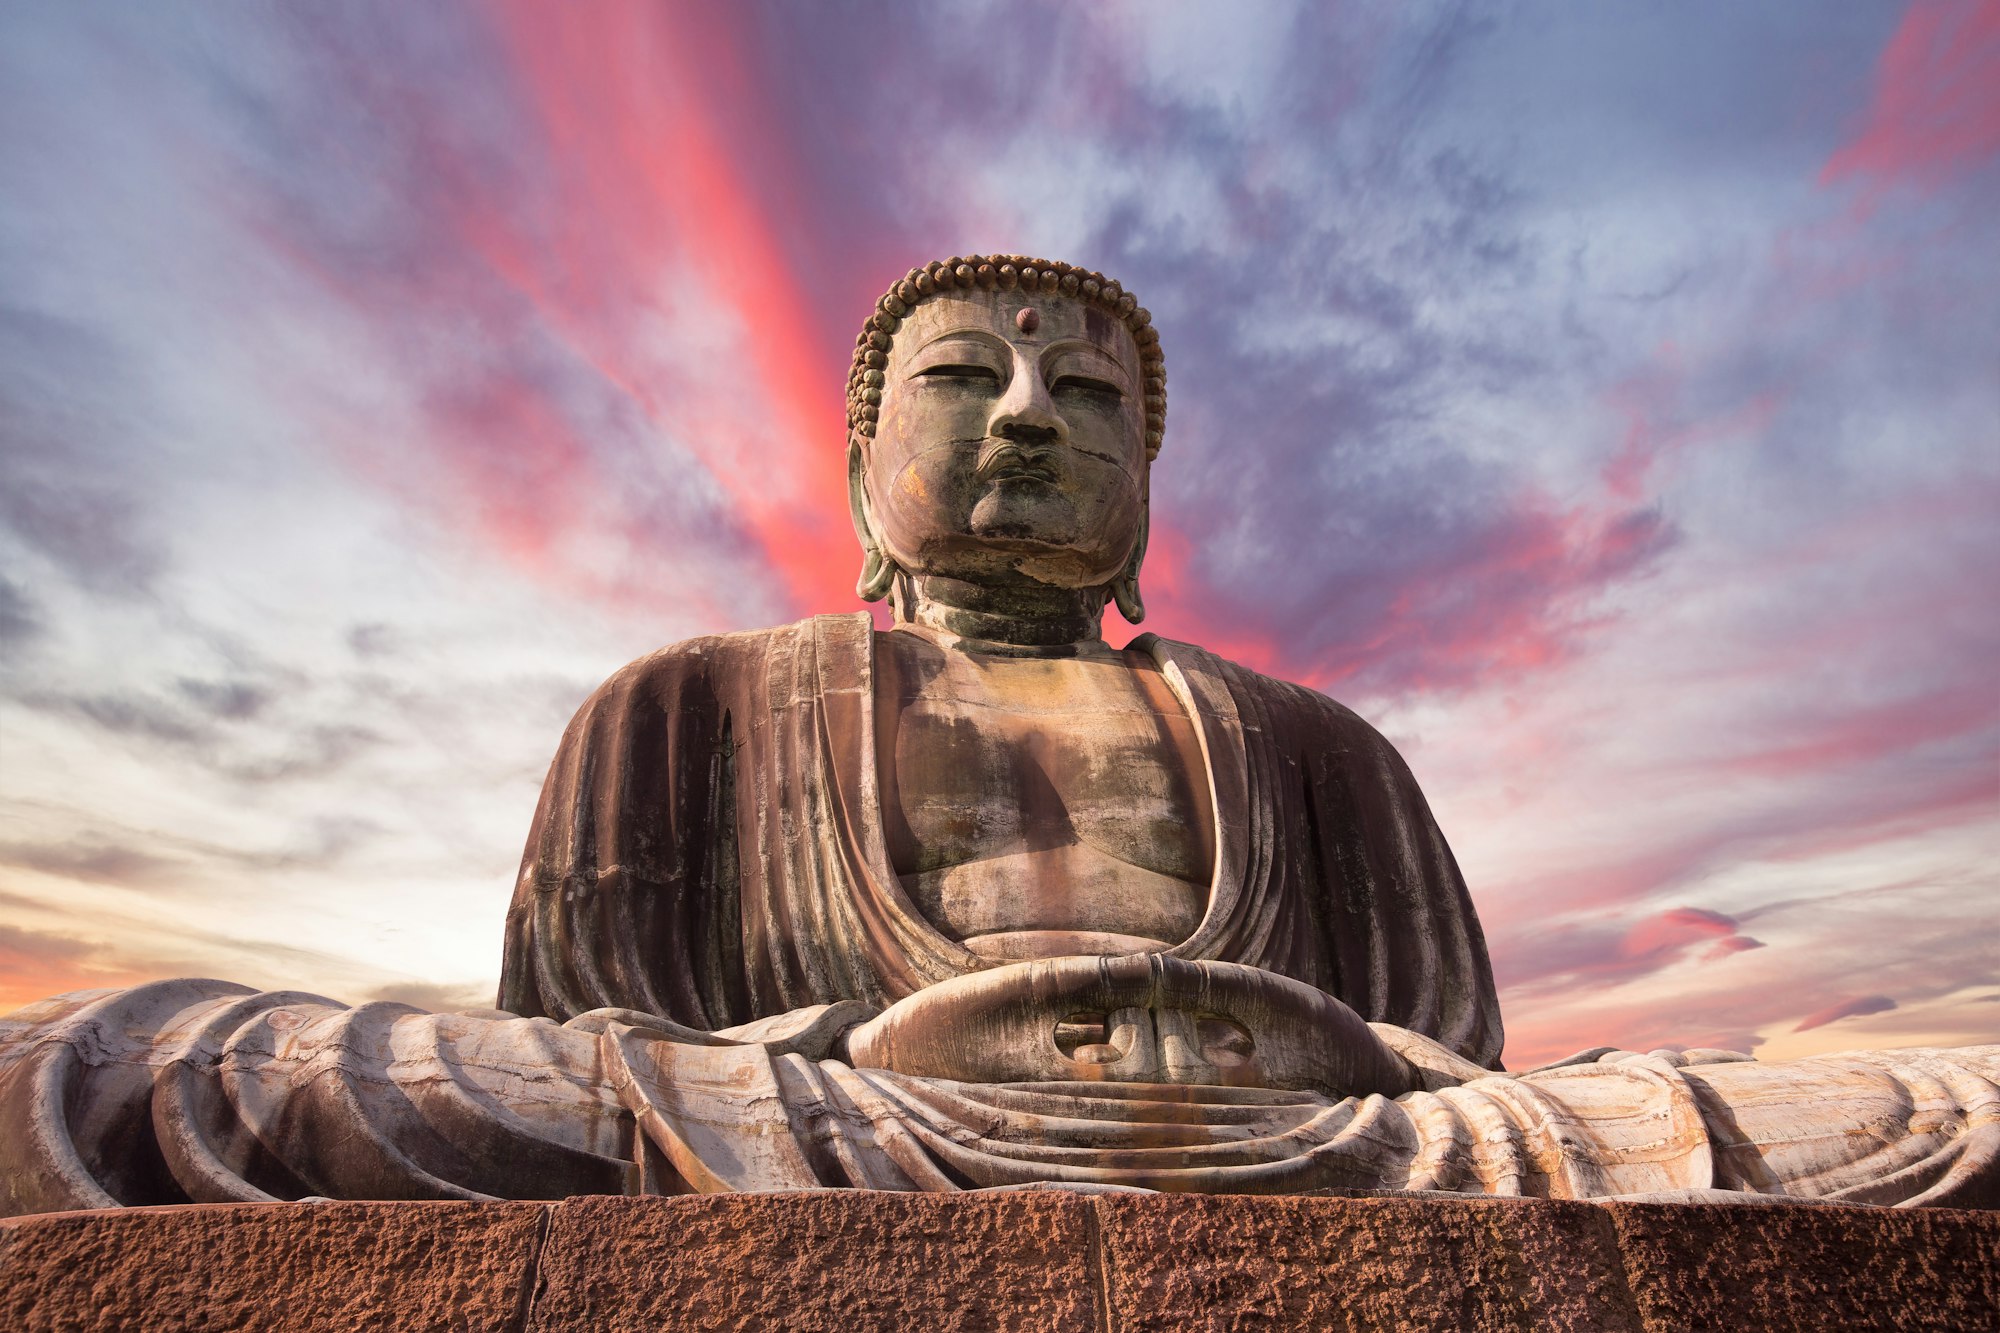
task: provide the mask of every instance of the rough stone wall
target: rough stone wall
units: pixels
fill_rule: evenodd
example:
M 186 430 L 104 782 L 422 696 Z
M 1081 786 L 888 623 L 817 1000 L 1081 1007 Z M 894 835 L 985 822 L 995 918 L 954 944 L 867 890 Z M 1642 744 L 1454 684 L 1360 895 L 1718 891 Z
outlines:
M 582 1197 L 558 1204 L 358 1203 L 202 1206 L 46 1215 L 0 1222 L 0 1327 L 9 1330 L 765 1330 L 968 1330 L 1567 1329 L 1850 1328 L 1961 1329 L 2000 1327 L 2000 1213 L 1800 1206 L 1607 1204 L 1421 1198 L 1227 1197 L 1023 1191 L 947 1196 L 860 1192 L 648 1198 Z

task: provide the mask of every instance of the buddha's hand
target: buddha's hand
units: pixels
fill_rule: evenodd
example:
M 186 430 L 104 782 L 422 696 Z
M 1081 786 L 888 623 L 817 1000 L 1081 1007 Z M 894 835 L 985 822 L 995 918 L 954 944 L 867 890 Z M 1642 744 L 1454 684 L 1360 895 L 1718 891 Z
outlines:
M 1311 1090 L 1339 1097 L 1379 1093 L 1394 1097 L 1421 1086 L 1417 1073 L 1348 1006 L 1313 987 L 1248 965 L 1151 955 L 1077 956 L 1028 961 L 967 975 L 912 994 L 848 1034 L 847 1049 L 851 1065 L 970 1082 L 1105 1081 Z

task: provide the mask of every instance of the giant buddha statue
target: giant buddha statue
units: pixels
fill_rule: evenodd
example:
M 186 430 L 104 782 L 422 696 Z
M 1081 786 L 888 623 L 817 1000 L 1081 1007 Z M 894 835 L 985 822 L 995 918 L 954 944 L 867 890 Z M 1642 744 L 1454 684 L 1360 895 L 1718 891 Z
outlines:
M 863 555 L 860 596 L 892 603 L 889 631 L 861 612 L 679 643 L 623 668 L 585 703 L 562 740 L 533 822 L 509 911 L 498 1009 L 439 1014 L 191 979 L 58 997 L 0 1022 L 0 1214 L 194 1200 L 474 1198 L 841 1188 L 947 1191 L 1040 1184 L 1242 1193 L 1359 1189 L 1560 1197 L 1773 1198 L 2000 1207 L 2000 1047 L 1852 1054 L 1775 1064 L 1719 1050 L 1591 1051 L 1536 1071 L 1501 1071 L 1501 1023 L 1481 931 L 1459 871 L 1405 763 L 1369 725 L 1329 698 L 1150 634 L 1113 649 L 1101 637 L 1105 607 L 1139 622 L 1151 467 L 1162 441 L 1167 396 L 1159 336 L 1132 296 L 1097 273 L 1023 256 L 971 256 L 913 270 L 884 296 L 857 340 L 848 389 L 849 503 Z

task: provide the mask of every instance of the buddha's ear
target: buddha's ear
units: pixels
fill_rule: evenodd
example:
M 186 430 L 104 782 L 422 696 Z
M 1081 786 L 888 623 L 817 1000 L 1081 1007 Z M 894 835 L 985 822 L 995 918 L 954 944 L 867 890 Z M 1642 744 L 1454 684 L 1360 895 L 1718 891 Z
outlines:
M 865 602 L 878 602 L 886 596 L 900 571 L 895 561 L 886 554 L 877 534 L 866 490 L 867 457 L 860 433 L 850 433 L 848 461 L 850 516 L 865 559 L 856 587 L 857 595 Z
M 1136 625 L 1142 622 L 1146 614 L 1138 582 L 1139 573 L 1146 551 L 1149 535 L 1150 506 L 1143 507 L 1133 551 L 1124 569 L 1110 584 L 1111 595 L 1120 613 L 1129 623 Z

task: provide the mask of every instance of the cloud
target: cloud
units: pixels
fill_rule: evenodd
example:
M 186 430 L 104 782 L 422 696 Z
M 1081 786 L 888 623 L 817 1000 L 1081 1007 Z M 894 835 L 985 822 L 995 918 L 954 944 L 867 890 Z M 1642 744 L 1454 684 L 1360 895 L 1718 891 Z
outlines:
M 0 863 L 58 877 L 131 887 L 146 888 L 173 881 L 186 871 L 185 863 L 142 848 L 88 834 L 68 842 L 0 842 Z
M 9 926 L 0 926 L 0 956 L 10 968 L 29 962 L 40 964 L 56 964 L 73 962 L 89 954 L 92 948 L 85 942 L 68 936 L 25 930 Z
M 2000 12 L 1981 0 L 1936 0 L 1910 6 L 1880 58 L 1873 95 L 1854 135 L 1829 158 L 1819 175 L 1822 184 L 1865 181 L 1864 205 L 1873 208 L 1887 188 L 1900 184 L 1931 192 L 1968 171 L 1990 164 L 2000 153 Z
M 364 660 L 393 656 L 402 648 L 401 636 L 394 627 L 379 623 L 363 623 L 352 626 L 347 633 L 347 644 L 356 657 Z
M 1883 995 L 1869 995 L 1845 1000 L 1818 1010 L 1802 1019 L 1792 1031 L 1802 1032 L 1821 1027 L 1844 1018 L 1881 1013 L 1896 1009 L 1898 1004 L 1893 998 Z
M 36 636 L 43 627 L 33 603 L 23 589 L 7 578 L 0 576 L 0 646 L 19 648 Z
M 148 588 L 161 568 L 164 553 L 139 481 L 127 469 L 135 423 L 123 412 L 124 404 L 95 393 L 92 386 L 118 383 L 134 376 L 137 370 L 109 339 L 76 320 L 7 303 L 0 306 L 0 531 L 87 588 L 100 593 L 127 594 Z
M 235 722 L 249 720 L 263 712 L 273 697 L 269 688 L 243 681 L 212 681 L 183 678 L 176 682 L 179 692 L 203 711 L 218 719 Z
M 1122 98 L 1138 104 L 1136 144 L 1117 144 L 1121 164 L 1086 183 L 1104 217 L 1082 247 L 1153 304 L 1167 350 L 1175 407 L 1154 488 L 1158 551 L 1146 573 L 1161 630 L 1214 645 L 1263 670 L 1368 695 L 1443 692 L 1531 673 L 1566 657 L 1604 621 L 1603 595 L 1647 573 L 1678 541 L 1674 524 L 1644 497 L 1556 494 L 1506 460 L 1502 441 L 1463 422 L 1464 408 L 1504 385 L 1564 391 L 1564 358 L 1597 359 L 1534 293 L 1560 271 L 1560 257 L 1534 228 L 1523 191 L 1475 154 L 1437 142 L 1426 92 L 1476 54 L 1479 27 L 1452 11 L 1412 23 L 1376 52 L 1333 51 L 1319 25 L 1294 34 L 1302 52 L 1270 73 L 1258 119 L 1176 99 L 1170 87 L 1124 88 Z M 1344 77 L 1349 111 L 1330 129 L 1318 123 L 1317 90 Z M 1176 212 L 1153 206 L 1161 182 L 1187 179 L 1197 194 Z
M 245 785 L 327 777 L 387 739 L 378 729 L 348 722 L 320 722 L 301 716 L 296 704 L 284 717 L 259 718 L 270 696 L 264 688 L 241 682 L 223 684 L 183 679 L 175 681 L 172 697 L 139 691 L 78 695 L 33 691 L 19 697 L 21 702 L 37 710 L 83 719 L 111 734 L 163 747 L 181 758 Z
M 201 888 L 212 890 L 218 871 L 263 874 L 329 870 L 347 861 L 383 831 L 374 821 L 349 815 L 321 816 L 287 829 L 277 843 L 257 846 L 206 840 L 171 831 L 152 831 L 121 827 L 92 827 L 65 837 L 19 838 L 0 842 L 0 864 L 54 877 L 148 892 Z M 67 822 L 75 816 L 45 811 L 30 826 Z
M 209 72 L 281 128 L 286 154 L 252 139 L 228 160 L 251 234 L 309 302 L 337 311 L 369 358 L 394 367 L 391 394 L 345 394 L 319 384 L 324 434 L 353 469 L 397 497 L 417 519 L 468 532 L 492 555 L 561 592 L 627 611 L 697 602 L 712 619 L 728 601 L 788 602 L 799 610 L 848 601 L 855 551 L 844 518 L 840 384 L 851 331 L 830 337 L 809 302 L 814 283 L 771 224 L 767 186 L 749 168 L 773 149 L 743 134 L 713 83 L 726 77 L 733 21 L 724 15 L 615 4 L 585 28 L 555 31 L 539 8 L 506 5 L 475 15 L 433 12 L 384 48 L 381 22 L 316 15 L 280 32 L 283 78 L 255 66 Z M 399 448 L 370 443 L 389 432 Z
M 1713 962 L 1748 950 L 1764 948 L 1762 941 L 1742 934 L 1734 917 L 1708 909 L 1681 907 L 1631 920 L 1608 920 L 1543 927 L 1527 935 L 1495 940 L 1493 950 L 1497 982 L 1504 990 L 1517 994 L 1560 989 L 1576 990 L 1625 984 L 1685 962 Z
M 154 960 L 120 958 L 100 945 L 65 933 L 30 930 L 0 923 L 0 1016 L 36 1000 L 70 991 L 130 985 L 160 974 Z
M 495 983 L 450 984 L 407 982 L 379 987 L 365 996 L 362 1002 L 390 1002 L 409 1005 L 429 1012 L 449 1012 L 472 1009 L 492 1008 L 497 987 Z
M 1881 869 L 1881 852 L 1871 849 L 1845 871 L 1825 866 L 1770 877 L 1742 867 L 1709 883 L 1711 893 L 1733 897 L 1732 886 L 1780 883 L 1812 891 L 1739 914 L 1726 932 L 1721 921 L 1658 921 L 1653 942 L 1695 935 L 1681 966 L 1593 976 L 1583 967 L 1570 967 L 1571 980 L 1502 982 L 1510 1067 L 1526 1066 L 1597 1044 L 1640 1050 L 1702 1046 L 1776 1051 L 1776 1058 L 1794 1058 L 1834 1048 L 1799 1035 L 1799 1013 L 1844 993 L 1860 977 L 1882 994 L 1894 994 L 1908 1019 L 1899 1029 L 1873 1025 L 1862 1045 L 1967 1044 L 2000 1039 L 1993 1016 L 1979 998 L 1992 990 L 1991 940 L 1978 918 L 1955 910 L 1984 891 L 1983 857 L 1944 873 L 1916 841 L 1905 852 L 1924 873 L 1904 885 L 1888 880 Z M 1536 930 L 1509 931 L 1494 941 L 1496 967 L 1506 979 L 1517 969 L 1505 960 L 1517 949 L 1531 953 Z M 1624 940 L 1608 930 L 1584 960 L 1622 960 Z M 1766 947 L 1742 950 L 1729 941 L 1749 936 Z M 1960 843 L 1969 850 L 1980 845 L 1974 834 Z
M 69 712 L 112 732 L 192 747 L 209 739 L 215 732 L 177 704 L 140 696 L 99 694 L 90 696 L 33 695 L 25 701 L 34 706 L 52 711 Z

